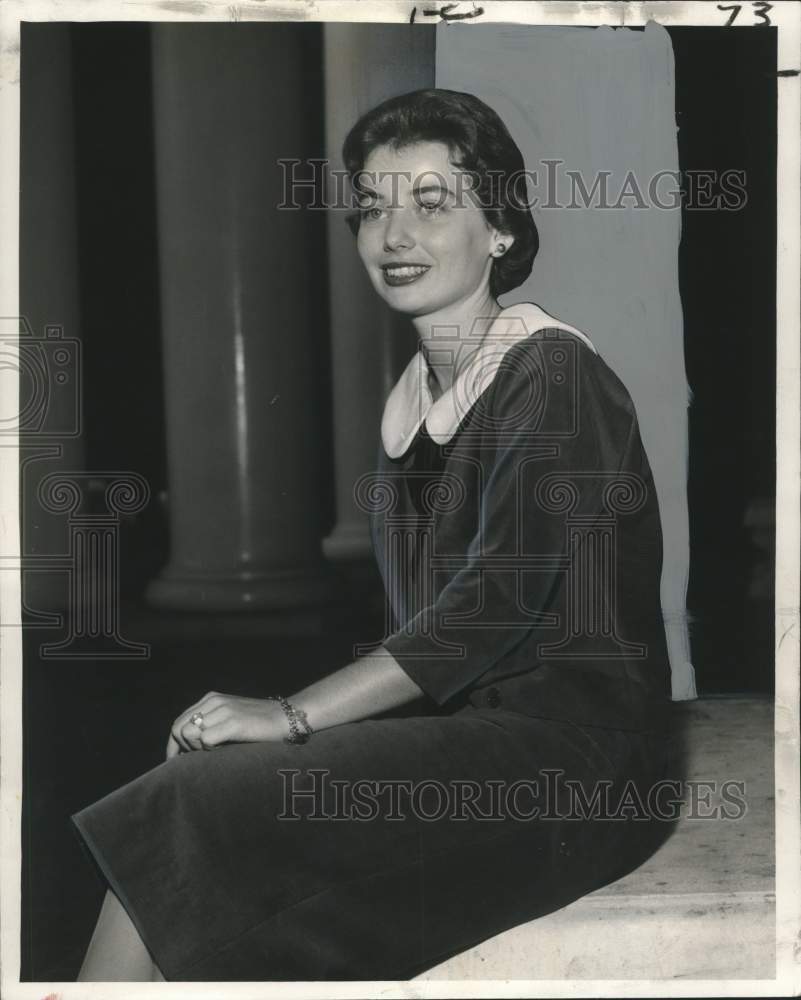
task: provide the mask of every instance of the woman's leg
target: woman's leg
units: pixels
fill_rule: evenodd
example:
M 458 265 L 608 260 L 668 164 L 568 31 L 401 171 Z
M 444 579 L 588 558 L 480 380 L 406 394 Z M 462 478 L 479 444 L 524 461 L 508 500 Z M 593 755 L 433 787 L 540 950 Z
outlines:
M 241 744 L 175 757 L 74 817 L 103 871 L 117 873 L 130 907 L 171 981 L 232 981 L 405 979 L 503 930 L 564 906 L 617 875 L 621 856 L 634 860 L 639 824 L 564 814 L 550 802 L 545 768 L 581 785 L 589 803 L 597 782 L 612 782 L 617 792 L 630 773 L 639 775 L 628 736 L 605 729 L 590 734 L 573 725 L 496 710 L 471 708 L 450 715 L 362 721 L 322 730 L 307 745 Z M 88 955 L 82 979 L 150 979 L 145 948 L 121 907 L 122 926 L 99 927 L 98 962 Z M 541 810 L 530 819 L 498 804 L 522 780 L 524 795 L 509 801 L 525 814 L 534 806 Z M 436 791 L 444 785 L 446 810 L 440 817 Z
M 124 908 L 112 892 L 107 890 L 99 917 L 77 980 L 98 982 L 107 981 L 139 982 L 144 981 L 165 981 L 153 962 L 136 929 Z

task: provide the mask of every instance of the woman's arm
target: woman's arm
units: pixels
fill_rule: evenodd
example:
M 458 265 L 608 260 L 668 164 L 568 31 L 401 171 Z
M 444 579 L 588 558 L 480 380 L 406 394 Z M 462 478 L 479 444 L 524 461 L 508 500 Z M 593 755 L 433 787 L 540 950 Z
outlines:
M 359 659 L 301 690 L 289 699 L 292 705 L 306 713 L 308 721 L 315 731 L 377 715 L 408 703 L 423 695 L 422 691 L 384 647 L 380 646 L 377 650 Z
M 422 691 L 384 647 L 378 649 L 308 686 L 289 698 L 291 704 L 306 714 L 309 723 L 315 731 L 377 715 L 410 702 L 423 695 Z M 173 724 L 167 748 L 167 758 L 173 757 L 183 750 L 209 749 L 227 742 L 281 741 L 289 734 L 287 718 L 277 701 L 228 695 L 217 692 L 210 692 L 182 713 Z M 201 727 L 191 719 L 202 714 Z

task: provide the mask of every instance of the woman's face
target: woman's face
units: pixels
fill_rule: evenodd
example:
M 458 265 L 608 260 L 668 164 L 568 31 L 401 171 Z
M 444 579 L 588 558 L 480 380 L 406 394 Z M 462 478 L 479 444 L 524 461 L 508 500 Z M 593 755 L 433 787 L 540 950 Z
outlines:
M 469 196 L 468 176 L 449 162 L 449 148 L 441 142 L 420 142 L 396 151 L 386 145 L 375 148 L 367 157 L 359 183 L 360 225 L 357 242 L 358 251 L 377 292 L 394 309 L 413 316 L 424 316 L 488 291 L 493 251 L 501 235 L 490 227 L 475 199 Z

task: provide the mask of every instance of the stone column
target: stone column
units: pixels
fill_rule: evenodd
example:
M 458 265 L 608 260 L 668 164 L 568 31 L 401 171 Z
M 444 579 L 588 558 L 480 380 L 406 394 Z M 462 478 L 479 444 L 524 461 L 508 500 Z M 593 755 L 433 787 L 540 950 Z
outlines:
M 153 26 L 154 113 L 168 457 L 168 498 L 171 538 L 171 561 L 148 589 L 148 601 L 162 607 L 217 610 L 290 607 L 319 603 L 333 591 L 321 553 L 323 484 L 331 457 L 321 445 L 323 413 L 316 380 L 316 358 L 325 332 L 315 320 L 314 301 L 326 288 L 310 252 L 325 237 L 321 212 L 279 210 L 284 191 L 280 159 L 305 159 L 321 149 L 316 136 L 309 134 L 308 69 L 305 47 L 311 26 L 294 24 L 238 25 L 165 23 Z
M 354 487 L 361 476 L 374 469 L 383 401 L 416 347 L 414 337 L 374 292 L 356 251 L 355 240 L 345 222 L 345 210 L 335 208 L 328 213 L 330 300 L 336 472 L 336 524 L 324 543 L 326 555 L 335 560 L 358 560 L 372 556 L 367 518 L 354 502 Z M 387 25 L 331 22 L 324 25 L 325 77 L 326 151 L 332 170 L 342 170 L 341 149 L 346 134 L 362 113 L 389 97 L 420 88 L 434 86 L 434 31 L 428 26 Z M 401 337 L 407 350 L 398 352 L 393 339 Z

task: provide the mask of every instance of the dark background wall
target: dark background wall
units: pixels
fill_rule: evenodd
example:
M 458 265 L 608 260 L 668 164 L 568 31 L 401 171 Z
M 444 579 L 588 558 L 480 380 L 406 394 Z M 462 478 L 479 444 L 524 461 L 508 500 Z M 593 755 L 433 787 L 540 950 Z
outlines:
M 742 211 L 683 211 L 679 276 L 685 328 L 685 350 L 688 381 L 694 395 L 689 414 L 689 501 L 691 544 L 691 565 L 688 607 L 696 622 L 691 628 L 692 653 L 700 691 L 773 690 L 773 516 L 775 497 L 776 39 L 775 29 L 736 32 L 711 28 L 670 28 L 676 63 L 676 103 L 680 165 L 683 171 L 743 170 L 746 177 L 747 203 Z
M 139 594 L 164 561 L 167 544 L 166 521 L 159 495 L 167 488 L 159 301 L 149 24 L 97 24 L 74 26 L 71 31 L 76 149 L 81 337 L 84 348 L 83 434 L 87 469 L 130 469 L 140 472 L 151 485 L 152 502 L 132 521 L 127 522 L 121 581 L 124 594 Z
M 772 632 L 775 360 L 775 31 L 683 28 L 670 30 L 675 52 L 680 161 L 683 170 L 743 169 L 747 175 L 748 204 L 739 212 L 684 211 L 680 262 L 688 379 L 695 396 L 690 414 L 691 613 L 694 662 L 701 692 L 772 691 Z M 23 980 L 68 980 L 75 977 L 103 895 L 69 829 L 68 815 L 159 762 L 169 722 L 202 690 L 219 687 L 222 664 L 230 692 L 257 695 L 302 685 L 304 668 L 321 673 L 345 664 L 353 637 L 370 641 L 356 608 L 354 619 L 330 633 L 254 638 L 243 624 L 208 631 L 194 618 L 181 625 L 186 634 L 154 645 L 152 658 L 143 664 L 38 663 L 36 631 L 26 634 L 24 711 L 25 751 L 23 838 Z M 122 593 L 133 607 L 168 555 L 166 516 L 158 495 L 166 488 L 148 25 L 88 24 L 71 28 L 75 95 L 81 324 L 84 359 L 85 467 L 136 470 L 150 481 L 153 501 L 122 527 Z M 302 99 L 312 124 L 309 157 L 323 155 L 321 28 L 301 24 L 281 26 L 303 34 L 310 82 Z M 23 130 L 33 127 L 23 80 L 37 65 L 37 41 L 49 25 L 25 25 L 22 46 Z M 320 393 L 328 393 L 329 351 L 323 299 L 320 289 L 317 353 Z M 320 239 L 315 245 L 320 273 L 325 271 L 323 214 Z M 26 164 L 22 161 L 22 202 L 24 207 Z M 333 521 L 332 496 L 326 500 Z

